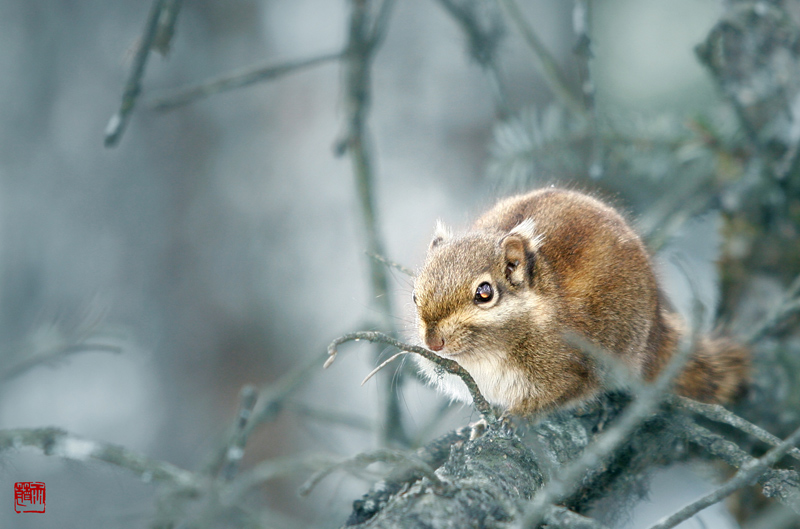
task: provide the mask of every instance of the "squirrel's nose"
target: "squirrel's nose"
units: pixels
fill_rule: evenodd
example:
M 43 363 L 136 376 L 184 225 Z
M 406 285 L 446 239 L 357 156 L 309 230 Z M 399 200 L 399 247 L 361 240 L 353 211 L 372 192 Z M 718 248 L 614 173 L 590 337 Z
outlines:
M 426 337 L 425 341 L 428 348 L 434 351 L 441 351 L 444 347 L 444 338 L 439 334 L 434 332 L 430 332 Z

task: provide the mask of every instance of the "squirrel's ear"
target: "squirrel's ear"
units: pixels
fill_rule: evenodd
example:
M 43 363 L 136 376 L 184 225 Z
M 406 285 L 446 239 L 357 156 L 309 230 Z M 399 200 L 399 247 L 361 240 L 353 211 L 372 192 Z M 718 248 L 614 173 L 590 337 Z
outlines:
M 505 262 L 504 272 L 507 280 L 513 285 L 519 285 L 532 277 L 534 261 L 534 252 L 542 239 L 535 232 L 535 225 L 532 219 L 526 219 L 502 238 L 500 242 Z
M 449 239 L 452 237 L 452 233 L 449 227 L 446 226 L 441 219 L 437 219 L 433 238 L 428 249 L 432 249 L 438 246 L 440 243 Z

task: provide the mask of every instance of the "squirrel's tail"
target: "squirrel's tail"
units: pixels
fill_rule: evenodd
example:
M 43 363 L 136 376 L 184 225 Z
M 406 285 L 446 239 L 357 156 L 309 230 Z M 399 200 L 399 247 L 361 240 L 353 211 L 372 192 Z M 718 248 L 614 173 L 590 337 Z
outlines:
M 703 336 L 698 339 L 691 356 L 675 382 L 674 390 L 677 394 L 707 403 L 728 403 L 745 391 L 750 369 L 750 351 L 747 347 L 728 338 Z M 651 338 L 657 336 L 658 361 L 646 371 L 646 379 L 653 380 L 678 348 L 678 338 L 682 333 L 683 324 L 676 314 L 664 313 L 661 331 L 651 334 Z
M 738 395 L 744 392 L 749 372 L 750 351 L 746 347 L 727 338 L 719 338 L 701 337 L 696 345 L 693 353 L 683 371 L 675 381 L 675 393 L 700 401 L 710 403 L 725 403 L 731 401 Z

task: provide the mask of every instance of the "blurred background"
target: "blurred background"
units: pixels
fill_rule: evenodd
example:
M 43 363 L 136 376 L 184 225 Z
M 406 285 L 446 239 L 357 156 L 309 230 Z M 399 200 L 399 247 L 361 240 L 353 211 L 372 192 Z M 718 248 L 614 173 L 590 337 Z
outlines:
M 148 12 L 148 1 L 0 1 L 0 318 L 2 371 L 73 343 L 96 344 L 0 379 L 0 428 L 56 426 L 83 437 L 120 445 L 193 471 L 221 444 L 236 417 L 239 390 L 246 384 L 263 386 L 322 353 L 332 337 L 368 327 L 374 321 L 365 238 L 350 160 L 336 155 L 333 147 L 346 131 L 342 65 L 333 61 L 161 113 L 146 103 L 163 92 L 254 65 L 306 58 L 343 49 L 347 40 L 349 3 L 342 0 L 290 0 L 184 1 L 168 56 L 151 55 L 143 82 L 143 93 L 118 147 L 104 148 L 103 132 L 120 99 Z M 373 61 L 371 114 L 378 226 L 388 258 L 412 268 L 421 263 L 437 217 L 458 229 L 509 190 L 555 183 L 601 192 L 639 220 L 651 192 L 605 174 L 595 178 L 544 173 L 515 186 L 498 184 L 496 155 L 507 147 L 489 79 L 468 52 L 466 34 L 441 3 L 431 0 L 403 0 L 394 7 L 385 40 Z M 723 13 L 717 0 L 608 0 L 594 3 L 592 17 L 592 69 L 597 113 L 638 119 L 659 127 L 658 114 L 689 116 L 719 104 L 719 94 L 692 52 Z M 0 527 L 146 527 L 152 522 L 158 497 L 156 486 L 108 464 L 54 458 L 23 450 L 0 454 Z M 330 370 L 314 369 L 276 419 L 255 431 L 248 442 L 243 468 L 265 459 L 321 452 L 346 456 L 374 447 L 380 435 L 374 430 L 385 381 L 359 382 L 377 363 L 370 347 L 349 345 Z M 339 526 L 367 483 L 333 476 L 305 499 L 295 493 L 307 472 L 263 486 L 253 502 L 269 509 L 275 526 Z M 717 294 L 718 217 L 712 213 L 693 222 L 662 248 L 657 265 L 680 306 L 685 276 L 668 256 L 686 255 L 704 301 L 713 308 Z M 546 113 L 554 98 L 530 49 L 514 27 L 506 24 L 497 55 L 511 116 Z M 535 0 L 520 2 L 526 17 L 564 70 L 569 86 L 580 86 L 572 1 Z M 398 390 L 408 432 L 427 438 L 476 418 L 461 405 L 428 425 L 441 403 L 438 396 L 411 379 Z M 405 337 L 413 337 L 412 279 L 391 269 L 390 284 L 396 326 Z M 46 481 L 48 498 L 46 515 L 16 515 L 11 509 L 13 482 Z M 354 420 L 356 428 L 335 420 L 337 412 Z

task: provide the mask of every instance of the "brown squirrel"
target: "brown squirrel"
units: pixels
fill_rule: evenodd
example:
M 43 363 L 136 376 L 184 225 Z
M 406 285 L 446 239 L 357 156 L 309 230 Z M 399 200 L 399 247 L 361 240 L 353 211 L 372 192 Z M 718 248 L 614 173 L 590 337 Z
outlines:
M 574 332 L 615 355 L 645 381 L 653 381 L 678 348 L 682 320 L 669 310 L 661 293 L 643 242 L 614 208 L 585 194 L 561 189 L 549 188 L 501 200 L 462 235 L 455 236 L 439 224 L 424 264 L 415 281 L 413 299 L 417 309 L 419 335 L 427 347 L 439 355 L 456 361 L 472 375 L 486 400 L 516 414 L 528 414 L 585 401 L 598 393 L 602 385 L 588 355 L 566 341 L 565 333 Z M 749 350 L 725 338 L 702 337 L 675 384 L 676 393 L 705 402 L 728 402 L 743 388 L 749 365 Z M 466 386 L 454 376 L 440 371 L 433 363 L 420 358 L 421 371 L 453 399 L 471 402 Z

